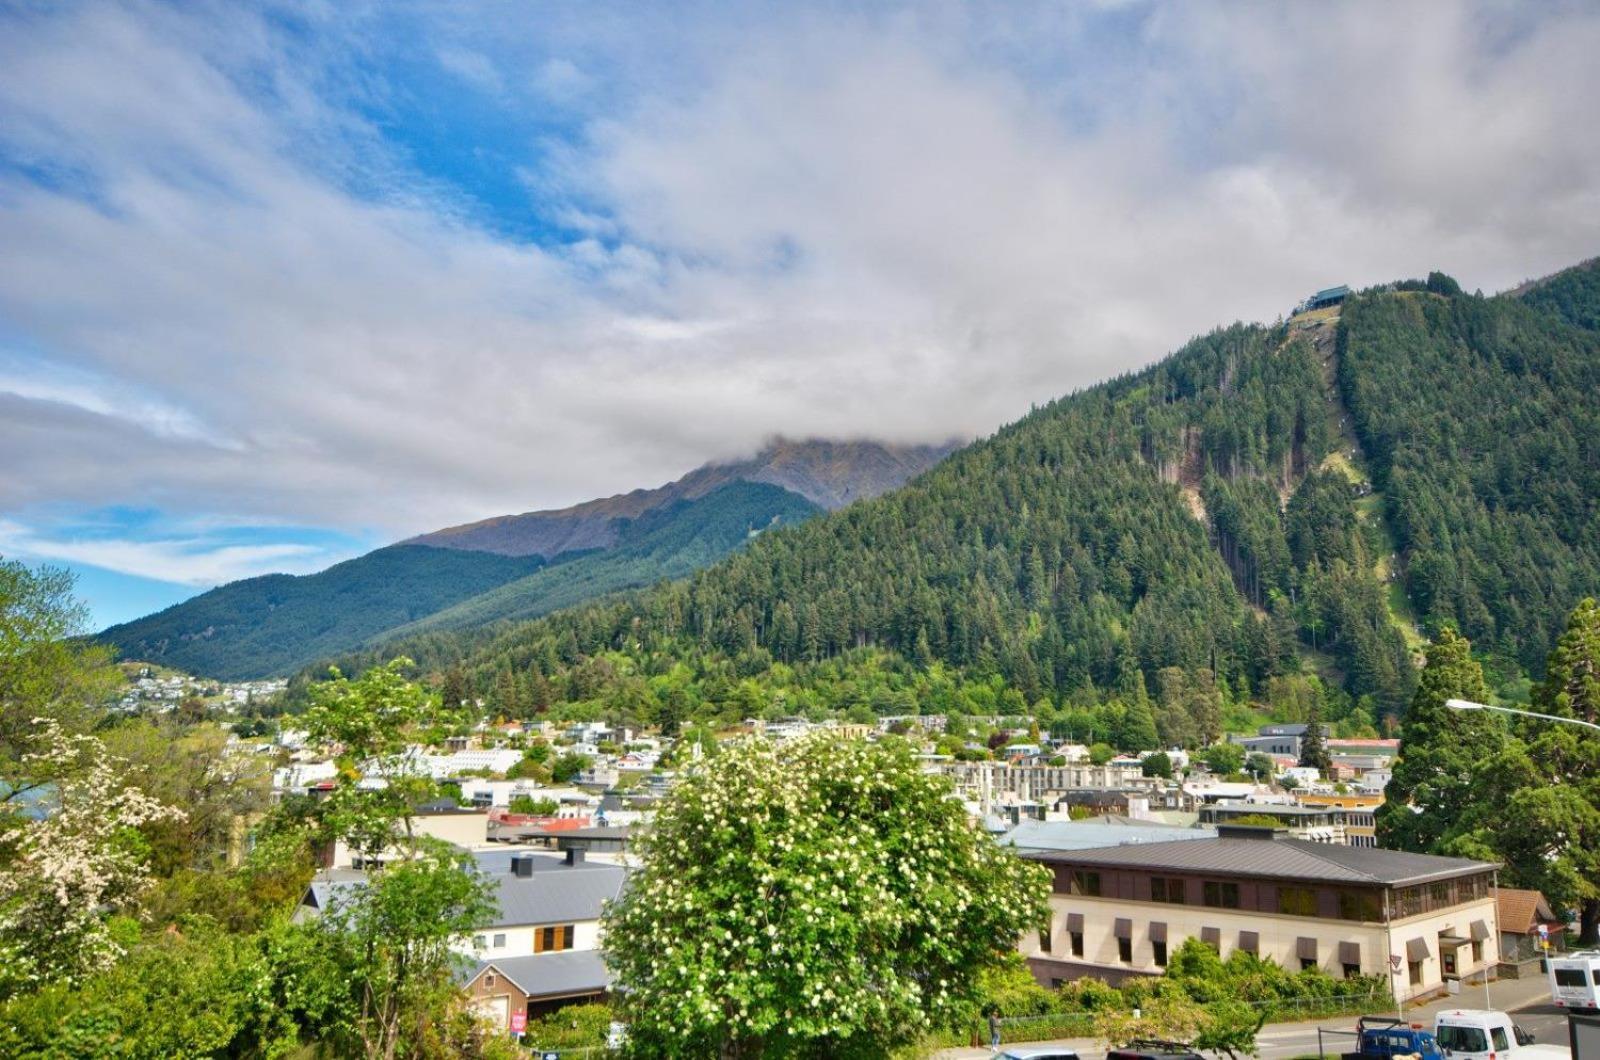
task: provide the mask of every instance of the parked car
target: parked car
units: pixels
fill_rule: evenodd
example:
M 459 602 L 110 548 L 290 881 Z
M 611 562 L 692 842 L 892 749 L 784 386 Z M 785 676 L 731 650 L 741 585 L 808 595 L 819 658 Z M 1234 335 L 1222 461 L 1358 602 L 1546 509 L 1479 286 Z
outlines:
M 1080 1060 L 1077 1053 L 1060 1046 L 1044 1045 L 1013 1045 L 1007 1047 L 997 1055 L 998 1060 Z
M 1155 1040 L 1137 1040 L 1106 1053 L 1106 1060 L 1205 1060 L 1202 1056 L 1185 1044 Z

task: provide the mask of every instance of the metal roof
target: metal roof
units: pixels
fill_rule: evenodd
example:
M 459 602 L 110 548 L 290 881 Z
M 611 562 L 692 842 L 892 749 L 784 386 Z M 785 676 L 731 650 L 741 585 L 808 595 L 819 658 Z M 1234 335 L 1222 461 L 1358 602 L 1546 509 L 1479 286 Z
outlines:
M 481 961 L 469 978 L 469 983 L 491 968 L 530 997 L 567 995 L 602 991 L 608 988 L 612 978 L 598 950 L 576 950 Z
M 1024 820 L 1000 840 L 1021 850 L 1060 851 L 1080 850 L 1136 844 L 1147 844 L 1215 838 L 1217 834 L 1213 828 L 1185 828 L 1149 822 L 1130 823 L 1101 823 L 1094 821 L 1048 821 Z
M 1055 853 L 1031 853 L 1024 855 L 1039 861 L 1074 865 L 1183 871 L 1254 877 L 1342 883 L 1399 885 L 1426 882 L 1491 870 L 1497 865 L 1473 860 L 1282 838 L 1218 838 L 1202 840 L 1153 843 Z
M 510 872 L 511 851 L 476 854 L 479 870 L 489 879 L 497 912 L 485 928 L 592 921 L 599 919 L 605 902 L 618 898 L 627 878 L 627 869 L 617 865 L 592 862 L 568 865 L 563 858 L 517 853 L 528 860 L 534 871 L 524 878 Z M 304 903 L 325 912 L 331 903 L 346 899 L 357 889 L 367 886 L 367 874 L 354 870 L 339 870 L 318 875 L 311 883 Z

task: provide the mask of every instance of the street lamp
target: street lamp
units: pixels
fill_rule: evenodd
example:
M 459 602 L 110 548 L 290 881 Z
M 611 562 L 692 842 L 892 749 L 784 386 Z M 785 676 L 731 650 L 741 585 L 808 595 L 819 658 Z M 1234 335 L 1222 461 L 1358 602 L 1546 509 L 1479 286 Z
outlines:
M 1513 708 L 1489 705 L 1458 699 L 1447 699 L 1445 705 L 1449 708 L 1457 710 L 1486 710 L 1541 719 L 1547 721 L 1577 725 L 1600 731 L 1600 724 L 1576 718 L 1557 716 Z

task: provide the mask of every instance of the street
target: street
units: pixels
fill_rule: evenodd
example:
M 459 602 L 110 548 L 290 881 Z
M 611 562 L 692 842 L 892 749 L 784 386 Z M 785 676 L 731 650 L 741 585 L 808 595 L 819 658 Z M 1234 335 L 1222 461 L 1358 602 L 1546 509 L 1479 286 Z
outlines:
M 1499 981 L 1490 985 L 1490 1000 L 1495 1008 L 1515 1013 L 1515 1022 L 1542 1044 L 1567 1045 L 1566 1017 L 1563 1011 L 1550 1003 L 1548 981 L 1542 977 Z M 1289 1060 L 1294 1057 L 1315 1056 L 1319 1053 L 1319 1029 L 1353 1031 L 1356 1017 L 1347 1016 L 1314 1021 L 1268 1024 L 1257 1037 L 1260 1060 Z M 1461 994 L 1405 1010 L 1405 1018 L 1431 1030 L 1437 1012 L 1451 1008 L 1486 1008 L 1482 985 L 1465 988 Z M 1091 1039 L 1065 1039 L 1057 1043 L 1078 1053 L 1082 1060 L 1104 1060 L 1104 1043 Z M 936 1060 L 976 1060 L 994 1055 L 987 1048 L 953 1048 L 936 1053 Z M 1331 1057 L 1352 1048 L 1353 1035 L 1323 1035 L 1322 1049 Z

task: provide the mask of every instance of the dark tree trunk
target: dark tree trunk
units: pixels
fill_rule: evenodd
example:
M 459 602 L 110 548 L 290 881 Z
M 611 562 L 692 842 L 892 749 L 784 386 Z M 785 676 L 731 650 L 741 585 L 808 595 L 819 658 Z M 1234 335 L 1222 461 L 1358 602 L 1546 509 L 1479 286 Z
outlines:
M 1577 943 L 1580 947 L 1589 947 L 1600 945 L 1600 899 L 1585 899 L 1580 908 L 1580 933 Z

